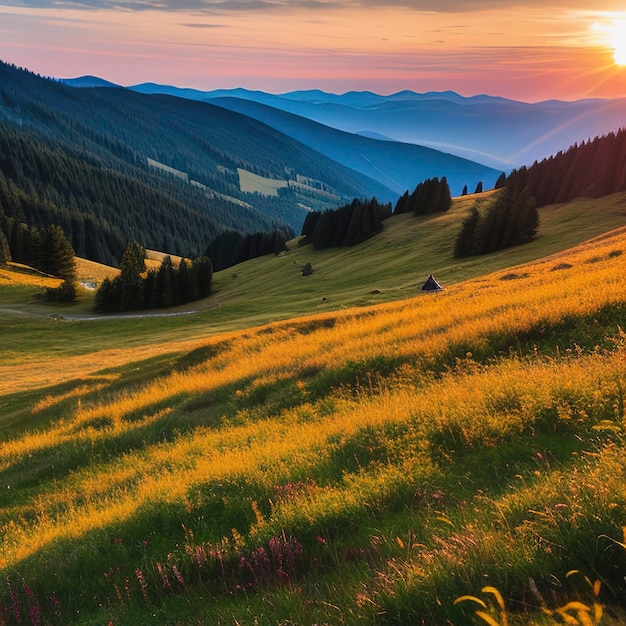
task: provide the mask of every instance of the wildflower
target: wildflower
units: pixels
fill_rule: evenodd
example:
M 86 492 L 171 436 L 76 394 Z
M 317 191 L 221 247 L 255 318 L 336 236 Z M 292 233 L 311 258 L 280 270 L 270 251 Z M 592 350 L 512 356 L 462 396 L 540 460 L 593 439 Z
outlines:
M 12 603 L 13 613 L 15 617 L 16 624 L 21 624 L 21 613 L 19 599 L 15 590 L 11 585 L 9 581 L 7 581 Z
M 172 590 L 170 582 L 166 572 L 165 572 L 161 563 L 157 562 L 156 564 L 157 570 L 161 579 L 164 590 L 168 592 Z
M 203 567 L 207 560 L 207 556 L 206 552 L 202 546 L 196 546 L 195 550 L 193 554 L 193 558 L 199 568 Z
M 172 572 L 174 576 L 180 585 L 181 587 L 185 588 L 185 582 L 181 574 L 176 565 L 172 565 Z
M 140 586 L 142 594 L 146 602 L 150 604 L 147 588 L 147 584 L 144 577 L 143 573 L 140 568 L 135 568 L 135 574 Z
M 39 603 L 32 590 L 29 586 L 24 579 L 22 579 L 23 587 L 28 601 L 29 607 L 28 607 L 30 619 L 33 626 L 38 626 L 40 623 L 40 610 Z

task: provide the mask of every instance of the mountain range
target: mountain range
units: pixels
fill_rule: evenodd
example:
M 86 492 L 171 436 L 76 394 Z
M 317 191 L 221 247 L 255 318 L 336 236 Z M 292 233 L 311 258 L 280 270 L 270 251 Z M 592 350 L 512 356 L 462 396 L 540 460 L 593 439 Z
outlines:
M 212 240 L 227 229 L 247 233 L 280 229 L 298 232 L 308 211 L 334 208 L 354 198 L 373 198 L 389 203 L 427 178 L 446 176 L 454 196 L 481 183 L 485 189 L 492 187 L 499 174 L 535 154 L 540 159 L 573 143 L 623 126 L 626 100 L 592 100 L 530 104 L 485 95 L 466 98 L 453 92 L 418 94 L 407 90 L 386 97 L 366 91 L 337 95 L 315 90 L 276 95 L 239 89 L 206 92 L 151 84 L 122 87 L 95 77 L 51 81 L 0 61 L 0 215 L 6 231 L 14 221 L 40 228 L 54 222 L 62 226 L 80 255 L 115 265 L 127 241 L 134 239 L 151 248 L 186 256 L 202 254 Z
M 110 263 L 118 261 L 125 242 L 134 238 L 147 246 L 174 254 L 201 254 L 213 238 L 227 229 L 245 232 L 267 231 L 277 227 L 298 231 L 308 210 L 331 208 L 354 197 L 377 197 L 388 202 L 398 195 L 378 182 L 340 164 L 260 122 L 215 105 L 164 95 L 147 96 L 119 87 L 76 89 L 0 62 L 0 203 L 5 218 L 40 228 L 51 223 L 61 224 L 77 251 L 94 260 Z
M 418 183 L 428 178 L 447 176 L 453 195 L 460 195 L 465 186 L 472 189 L 481 181 L 486 189 L 494 185 L 500 171 L 465 158 L 443 151 L 402 141 L 394 141 L 383 135 L 366 131 L 359 133 L 343 131 L 325 123 L 317 122 L 309 116 L 292 113 L 277 105 L 281 99 L 263 92 L 240 89 L 215 91 L 207 93 L 195 90 L 149 84 L 129 88 L 134 91 L 148 95 L 169 95 L 218 105 L 262 122 L 353 170 L 372 178 L 393 191 L 396 196 L 414 188 Z M 90 76 L 64 80 L 65 84 L 76 87 L 112 87 L 112 83 Z M 295 92 L 285 95 L 285 102 L 307 102 L 304 97 L 309 96 L 311 106 L 315 108 L 317 100 L 316 95 L 325 92 Z M 385 99 L 375 94 L 355 94 L 350 98 L 355 106 Z M 331 98 L 339 100 L 344 97 L 327 94 Z M 386 196 L 378 197 L 382 200 L 389 200 Z
M 309 119 L 343 131 L 425 146 L 463 157 L 500 170 L 508 170 L 533 163 L 578 143 L 626 126 L 626 99 L 586 99 L 569 102 L 557 100 L 529 103 L 487 95 L 464 97 L 452 91 L 419 93 L 408 90 L 385 96 L 369 92 L 353 92 L 337 95 L 318 90 L 298 91 L 277 95 L 243 89 L 203 91 L 146 83 L 129 88 L 144 93 L 165 93 L 205 101 L 212 101 L 225 97 L 256 102 Z

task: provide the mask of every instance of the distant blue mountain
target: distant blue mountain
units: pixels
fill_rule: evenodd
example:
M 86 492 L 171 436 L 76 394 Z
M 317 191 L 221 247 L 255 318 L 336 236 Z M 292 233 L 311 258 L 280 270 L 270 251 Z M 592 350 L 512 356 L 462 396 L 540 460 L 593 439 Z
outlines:
M 261 103 L 347 132 L 380 136 L 396 141 L 426 146 L 462 157 L 502 170 L 528 165 L 567 148 L 572 145 L 626 126 L 626 99 L 589 99 L 570 102 L 553 100 L 533 104 L 483 94 L 466 98 L 452 91 L 419 93 L 407 90 L 386 96 L 368 92 L 350 92 L 338 95 L 318 90 L 298 91 L 277 95 L 243 89 L 191 92 L 170 87 L 152 86 L 152 93 L 171 93 L 202 100 L 210 100 L 227 96 Z
M 120 86 L 114 83 L 94 76 L 83 76 L 81 77 L 66 79 L 60 79 L 60 82 L 71 87 L 82 87 L 86 88 L 101 87 L 114 87 L 119 88 Z
M 385 185 L 401 195 L 406 190 L 412 191 L 418 183 L 429 178 L 446 176 L 453 195 L 461 195 L 464 185 L 473 190 L 480 180 L 486 189 L 493 187 L 501 171 L 477 163 L 463 158 L 427 147 L 370 137 L 338 130 L 299 116 L 250 100 L 229 97 L 211 99 L 212 103 L 242 114 L 264 123 L 344 165 Z

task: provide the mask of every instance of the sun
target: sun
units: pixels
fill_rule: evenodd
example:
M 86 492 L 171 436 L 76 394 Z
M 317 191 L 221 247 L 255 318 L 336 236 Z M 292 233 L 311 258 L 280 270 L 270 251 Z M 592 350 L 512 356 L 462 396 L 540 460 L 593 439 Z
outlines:
M 626 66 L 626 20 L 614 20 L 610 29 L 611 33 L 611 46 L 614 50 L 613 55 L 614 61 L 617 65 Z
M 603 23 L 596 22 L 591 26 L 592 31 L 598 34 L 599 42 L 603 46 L 612 50 L 614 63 L 619 66 L 626 66 L 626 19 L 621 14 Z

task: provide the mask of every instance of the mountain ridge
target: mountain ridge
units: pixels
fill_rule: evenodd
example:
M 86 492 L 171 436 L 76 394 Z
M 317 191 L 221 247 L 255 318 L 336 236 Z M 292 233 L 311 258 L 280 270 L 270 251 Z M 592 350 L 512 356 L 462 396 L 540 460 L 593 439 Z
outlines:
M 461 195 L 464 186 L 473 190 L 480 181 L 487 188 L 492 188 L 501 171 L 432 148 L 393 141 L 388 141 L 334 129 L 311 120 L 252 101 L 236 98 L 215 98 L 212 102 L 261 121 L 273 127 L 350 168 L 389 186 L 400 195 L 406 190 L 413 190 L 417 183 L 432 177 L 446 177 L 453 195 Z
M 233 96 L 262 103 L 343 131 L 353 133 L 366 132 L 379 134 L 396 141 L 440 149 L 494 168 L 506 170 L 526 165 L 566 149 L 575 143 L 608 133 L 626 125 L 626 98 L 607 99 L 593 98 L 569 101 L 555 99 L 532 103 L 483 94 L 466 97 L 452 91 L 418 93 L 407 89 L 385 97 L 369 92 L 348 92 L 339 95 L 317 90 L 306 90 L 274 94 L 237 88 L 207 91 L 193 90 L 187 96 L 205 100 L 228 96 Z M 152 84 L 150 89 L 153 94 L 164 88 L 169 93 L 176 93 L 175 87 Z

